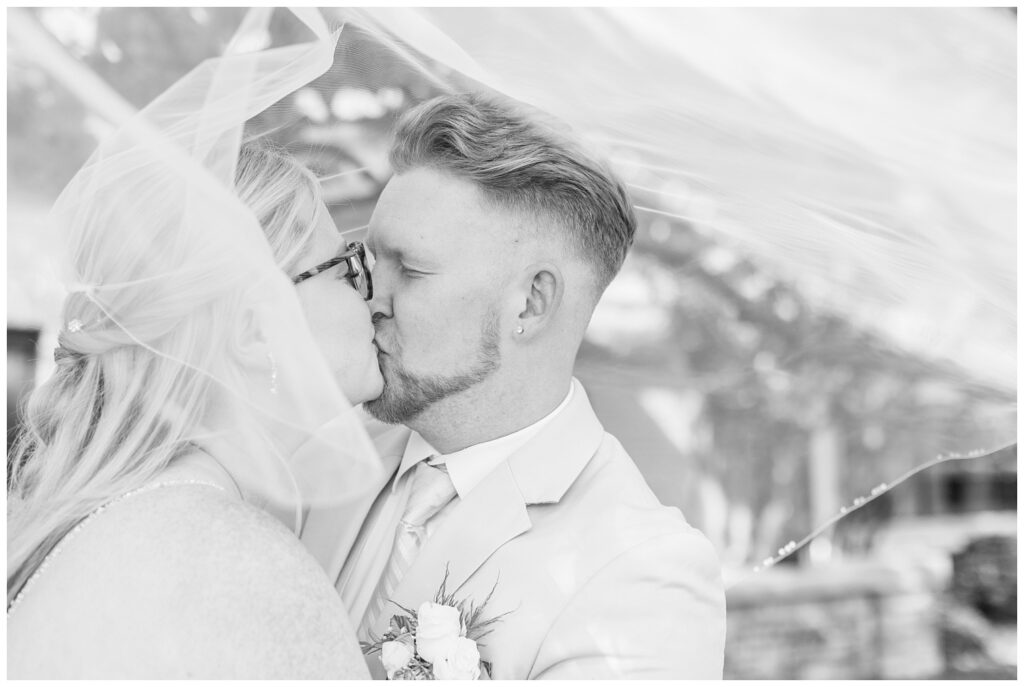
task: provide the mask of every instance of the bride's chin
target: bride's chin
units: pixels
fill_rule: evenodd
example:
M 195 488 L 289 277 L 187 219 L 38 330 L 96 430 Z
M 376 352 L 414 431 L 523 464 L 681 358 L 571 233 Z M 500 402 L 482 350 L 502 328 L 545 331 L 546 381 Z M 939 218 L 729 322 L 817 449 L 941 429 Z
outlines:
M 360 401 L 360 403 L 376 399 L 383 393 L 384 385 L 384 379 L 382 374 L 375 364 L 374 367 L 371 371 L 371 379 L 366 397 Z
M 336 374 L 336 380 L 339 388 L 350 405 L 356 406 L 379 397 L 383 390 L 384 382 L 383 377 L 376 365 L 376 359 L 369 363 L 374 366 L 368 370 L 364 367 L 363 374 L 347 378 L 341 374 Z
M 378 372 L 377 375 L 377 379 L 374 385 L 374 395 L 366 400 L 372 400 L 375 398 L 380 398 L 381 393 L 384 393 L 384 376 Z

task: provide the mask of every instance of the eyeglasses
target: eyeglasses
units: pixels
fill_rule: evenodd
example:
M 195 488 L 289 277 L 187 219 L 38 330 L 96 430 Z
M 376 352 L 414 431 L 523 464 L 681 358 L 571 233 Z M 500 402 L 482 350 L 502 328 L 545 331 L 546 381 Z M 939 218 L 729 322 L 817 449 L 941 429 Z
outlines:
M 337 275 L 337 278 L 343 278 L 348 279 L 350 283 L 362 296 L 367 301 L 371 300 L 373 293 L 371 275 L 367 260 L 365 248 L 361 242 L 353 242 L 348 244 L 345 252 L 296 276 L 292 280 L 296 285 L 345 261 L 347 269 L 346 273 Z

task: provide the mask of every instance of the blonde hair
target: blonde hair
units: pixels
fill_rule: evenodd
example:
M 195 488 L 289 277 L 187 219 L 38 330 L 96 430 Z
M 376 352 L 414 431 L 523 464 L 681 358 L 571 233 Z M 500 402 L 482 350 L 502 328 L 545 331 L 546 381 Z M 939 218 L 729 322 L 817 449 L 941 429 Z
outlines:
M 399 174 L 417 167 L 435 168 L 474 183 L 484 195 L 501 208 L 553 219 L 568 246 L 592 268 L 598 292 L 602 292 L 618 272 L 634 240 L 637 223 L 626 188 L 605 162 L 589 154 L 578 142 L 558 129 L 554 121 L 545 120 L 509 99 L 475 93 L 441 95 L 409 109 L 396 124 L 394 141 L 388 155 L 391 166 Z
M 59 333 L 56 371 L 28 397 L 22 409 L 23 430 L 13 448 L 8 491 L 8 605 L 54 547 L 79 522 L 99 506 L 156 478 L 174 458 L 191 450 L 190 440 L 210 405 L 212 381 L 203 371 L 219 370 L 228 378 L 242 373 L 228 363 L 234 345 L 247 275 L 232 264 L 231 248 L 211 239 L 203 222 L 184 214 L 181 189 L 168 189 L 166 176 L 157 172 L 146 178 L 144 172 L 123 188 L 103 188 L 82 218 L 75 216 L 70 249 L 79 282 L 92 285 L 67 297 L 63 310 L 64 329 Z M 237 193 L 261 223 L 278 265 L 286 270 L 304 252 L 312 234 L 311 218 L 300 216 L 304 192 L 319 200 L 317 179 L 287 154 L 264 145 L 246 145 L 240 155 L 236 178 Z
M 288 274 L 293 274 L 297 262 L 307 250 L 311 241 L 317 217 L 303 215 L 302 199 L 306 193 L 318 208 L 322 197 L 320 185 L 314 174 L 283 149 L 264 141 L 254 141 L 242 145 L 235 175 L 235 185 L 239 197 L 253 212 L 266 235 L 277 264 Z

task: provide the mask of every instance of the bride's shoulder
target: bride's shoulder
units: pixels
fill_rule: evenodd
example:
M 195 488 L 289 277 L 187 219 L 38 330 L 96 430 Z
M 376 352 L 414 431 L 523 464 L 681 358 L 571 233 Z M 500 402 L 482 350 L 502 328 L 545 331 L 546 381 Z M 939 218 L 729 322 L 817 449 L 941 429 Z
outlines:
M 80 549 L 92 549 L 94 554 L 104 551 L 117 554 L 104 562 L 109 565 L 142 568 L 156 566 L 167 575 L 175 571 L 190 578 L 201 571 L 207 584 L 219 581 L 235 584 L 251 584 L 283 572 L 293 574 L 306 568 L 315 573 L 315 565 L 294 536 L 279 522 L 264 512 L 219 489 L 203 484 L 171 484 L 122 499 L 107 508 L 86 527 L 79 536 L 83 545 Z M 243 567 L 249 572 L 243 579 L 231 578 L 230 573 Z
M 224 557 L 236 553 L 256 553 L 268 546 L 281 548 L 304 560 L 301 547 L 292 533 L 273 517 L 223 490 L 204 484 L 169 484 L 123 500 L 97 520 L 96 530 L 106 536 L 129 540 L 147 553 L 164 557 L 179 553 L 187 553 L 193 561 L 202 556 Z
M 325 574 L 289 530 L 267 514 L 216 489 L 200 485 L 179 485 L 159 488 L 119 501 L 94 518 L 49 566 L 18 612 L 26 612 L 26 635 L 34 637 L 34 646 L 76 646 L 82 648 L 81 662 L 94 667 L 108 660 L 123 668 L 126 657 L 133 657 L 147 675 L 185 677 L 181 672 L 215 676 L 337 676 L 361 668 L 344 608 Z M 153 666 L 171 655 L 177 657 L 166 665 Z M 114 656 L 103 655 L 113 646 Z
M 278 594 L 318 600 L 324 604 L 337 599 L 323 572 L 290 531 L 268 514 L 222 491 L 203 485 L 174 485 L 156 489 L 125 500 L 108 510 L 89 528 L 95 553 L 106 552 L 111 555 L 97 562 L 104 575 L 139 576 L 176 587 L 177 599 L 161 595 L 158 589 L 138 590 L 170 603 L 203 603 L 207 613 L 250 599 Z M 274 607 L 265 605 L 269 613 Z

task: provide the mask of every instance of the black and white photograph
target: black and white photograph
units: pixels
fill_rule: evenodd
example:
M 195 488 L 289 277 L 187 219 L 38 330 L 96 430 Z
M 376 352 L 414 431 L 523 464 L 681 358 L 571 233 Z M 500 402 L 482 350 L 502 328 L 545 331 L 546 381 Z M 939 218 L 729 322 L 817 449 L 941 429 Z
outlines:
M 7 680 L 1017 680 L 1017 7 L 640 7 L 622 6 L 297 7 L 7 7 Z

